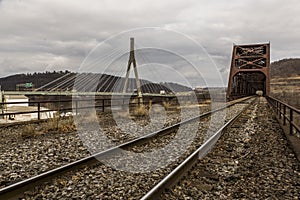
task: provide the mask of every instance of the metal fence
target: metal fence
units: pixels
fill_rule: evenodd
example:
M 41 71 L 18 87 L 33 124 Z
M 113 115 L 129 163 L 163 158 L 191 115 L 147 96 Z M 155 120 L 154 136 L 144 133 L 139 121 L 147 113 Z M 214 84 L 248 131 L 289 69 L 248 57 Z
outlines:
M 78 99 L 56 100 L 27 101 L 21 102 L 0 102 L 0 118 L 8 117 L 9 119 L 13 119 L 17 115 L 37 113 L 36 119 L 41 120 L 41 113 L 53 112 L 57 112 L 63 114 L 70 112 L 74 115 L 79 114 L 81 110 L 90 109 L 96 109 L 96 111 L 100 111 L 104 112 L 107 108 L 112 109 L 118 107 L 122 107 L 126 105 L 130 106 L 134 106 L 140 103 L 131 99 L 121 98 L 113 98 L 115 99 L 107 98 L 106 99 L 100 98 L 101 99 L 94 98 L 82 99 Z M 30 108 L 35 108 L 34 110 L 26 111 L 11 112 L 7 107 L 9 105 L 16 105 L 20 104 L 28 104 Z M 154 101 L 153 103 L 161 103 L 172 100 L 164 99 L 166 100 Z M 150 100 L 152 104 L 152 98 L 147 101 L 142 102 L 147 105 L 150 104 Z
M 300 110 L 281 101 L 275 98 L 268 96 L 266 97 L 270 105 L 271 105 L 279 119 L 280 120 L 282 121 L 283 126 L 288 126 L 288 128 L 289 134 L 298 136 L 299 138 L 300 130 L 299 126 L 300 120 Z

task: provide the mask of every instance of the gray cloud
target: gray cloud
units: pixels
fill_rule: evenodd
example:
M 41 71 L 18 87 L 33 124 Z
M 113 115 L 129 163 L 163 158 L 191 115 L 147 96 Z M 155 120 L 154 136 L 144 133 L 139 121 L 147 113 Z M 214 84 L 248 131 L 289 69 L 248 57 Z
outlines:
M 111 36 L 126 30 L 142 27 L 162 27 L 186 34 L 204 47 L 219 69 L 226 82 L 231 56 L 232 44 L 271 42 L 271 59 L 276 60 L 287 57 L 300 57 L 300 40 L 299 36 L 300 28 L 300 20 L 298 16 L 300 12 L 300 2 L 296 0 L 291 0 L 287 3 L 280 0 L 246 0 L 242 1 L 234 0 L 230 1 L 206 0 L 190 0 L 186 1 L 178 0 L 167 1 L 149 0 L 134 1 L 110 0 L 63 1 L 57 0 L 48 1 L 34 0 L 0 0 L 0 77 L 16 73 L 65 69 L 76 70 L 90 51 L 99 43 Z M 167 43 L 180 51 L 193 53 L 193 49 L 186 45 L 167 38 L 156 38 L 161 42 Z

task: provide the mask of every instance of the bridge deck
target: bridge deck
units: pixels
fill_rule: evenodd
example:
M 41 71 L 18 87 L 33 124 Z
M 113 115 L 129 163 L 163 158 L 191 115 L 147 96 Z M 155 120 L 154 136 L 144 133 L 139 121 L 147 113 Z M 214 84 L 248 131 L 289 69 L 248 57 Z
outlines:
M 101 92 L 82 92 L 62 91 L 39 91 L 2 91 L 2 94 L 5 95 L 42 95 L 47 96 L 45 95 L 52 96 L 113 96 L 132 96 L 136 95 L 137 97 L 137 93 L 121 93 Z M 144 93 L 141 95 L 152 97 L 150 96 L 157 97 L 173 97 L 176 95 L 172 94 L 160 94 L 148 93 Z

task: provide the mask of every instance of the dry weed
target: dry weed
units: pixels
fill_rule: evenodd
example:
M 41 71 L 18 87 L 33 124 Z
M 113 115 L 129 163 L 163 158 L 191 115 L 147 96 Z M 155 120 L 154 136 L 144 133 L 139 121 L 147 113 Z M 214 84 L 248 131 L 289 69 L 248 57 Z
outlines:
M 37 133 L 35 129 L 32 125 L 28 124 L 30 125 L 26 125 L 22 130 L 21 136 L 24 138 L 28 138 L 31 137 L 36 136 Z
M 141 117 L 146 116 L 150 113 L 149 112 L 146 106 L 142 104 L 143 105 L 139 105 L 135 107 L 133 112 L 135 116 Z

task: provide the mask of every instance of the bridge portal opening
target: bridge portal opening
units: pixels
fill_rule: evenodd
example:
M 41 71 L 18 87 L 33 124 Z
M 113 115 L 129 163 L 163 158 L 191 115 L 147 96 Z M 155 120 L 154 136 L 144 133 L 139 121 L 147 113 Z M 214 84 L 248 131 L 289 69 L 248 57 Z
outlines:
M 230 94 L 232 98 L 236 97 L 236 98 L 244 96 L 254 95 L 258 91 L 262 91 L 264 95 L 267 93 L 267 82 L 266 84 L 267 79 L 265 74 L 261 72 L 239 72 L 233 76 L 232 79 L 231 90 L 231 94 Z

